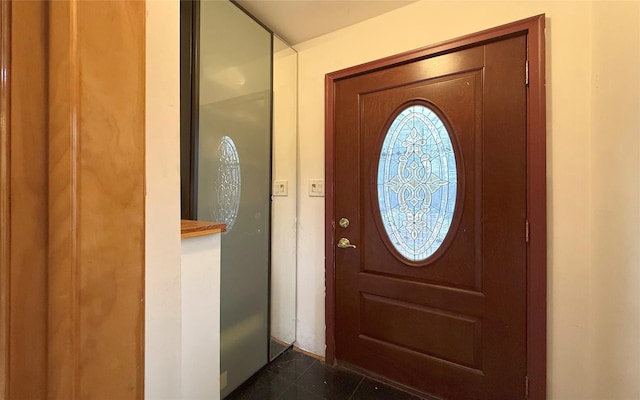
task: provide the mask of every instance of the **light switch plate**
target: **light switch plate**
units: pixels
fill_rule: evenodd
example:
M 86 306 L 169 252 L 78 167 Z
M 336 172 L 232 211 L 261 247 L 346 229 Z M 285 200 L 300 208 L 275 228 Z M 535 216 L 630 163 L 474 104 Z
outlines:
M 325 193 L 324 186 L 324 179 L 310 179 L 309 184 L 309 196 L 314 197 L 323 197 Z
M 288 196 L 288 181 L 286 180 L 275 180 L 273 183 L 273 187 L 272 192 L 273 196 Z

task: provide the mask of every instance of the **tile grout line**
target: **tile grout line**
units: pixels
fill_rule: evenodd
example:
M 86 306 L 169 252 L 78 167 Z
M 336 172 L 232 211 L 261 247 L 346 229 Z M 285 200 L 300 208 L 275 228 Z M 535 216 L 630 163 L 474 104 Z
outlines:
M 294 383 L 296 383 L 305 373 L 309 371 L 314 364 L 318 363 L 318 360 L 314 360 L 301 374 L 294 379 Z
M 361 376 L 360 380 L 358 384 L 353 391 L 349 397 L 348 400 L 351 400 L 364 380 L 364 376 Z
M 300 375 L 294 377 L 294 378 L 290 383 L 290 385 L 275 399 L 277 400 L 282 399 L 286 394 L 287 390 L 288 390 L 295 386 L 297 387 L 297 383 L 301 376 L 303 375 L 310 370 L 313 365 L 319 361 L 314 359 L 312 363 L 300 373 Z

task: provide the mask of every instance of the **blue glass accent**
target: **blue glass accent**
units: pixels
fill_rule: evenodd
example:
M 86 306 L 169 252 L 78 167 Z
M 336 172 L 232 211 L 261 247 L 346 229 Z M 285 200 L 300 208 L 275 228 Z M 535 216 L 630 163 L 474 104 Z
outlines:
M 401 255 L 412 262 L 424 261 L 436 252 L 443 242 L 451 226 L 455 209 L 457 189 L 457 172 L 455 155 L 449 133 L 442 121 L 433 111 L 423 105 L 412 105 L 401 111 L 389 127 L 384 140 L 378 165 L 377 186 L 379 208 L 385 230 L 392 244 Z

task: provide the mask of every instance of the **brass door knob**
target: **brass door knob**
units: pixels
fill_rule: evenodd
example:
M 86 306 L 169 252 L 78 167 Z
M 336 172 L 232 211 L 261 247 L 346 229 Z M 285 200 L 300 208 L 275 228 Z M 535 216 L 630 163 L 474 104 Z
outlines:
M 342 237 L 344 238 L 340 238 L 337 245 L 340 248 L 356 248 L 356 246 L 350 243 L 349 239 Z

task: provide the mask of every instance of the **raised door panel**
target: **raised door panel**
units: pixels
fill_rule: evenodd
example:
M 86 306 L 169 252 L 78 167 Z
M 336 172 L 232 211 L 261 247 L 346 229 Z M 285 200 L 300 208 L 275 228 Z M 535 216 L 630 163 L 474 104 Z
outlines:
M 95 398 L 114 399 L 141 399 L 143 395 L 144 359 L 144 246 L 145 50 L 145 2 L 103 2 L 61 1 L 50 3 L 49 36 L 50 83 L 49 222 L 49 397 L 57 399 Z

